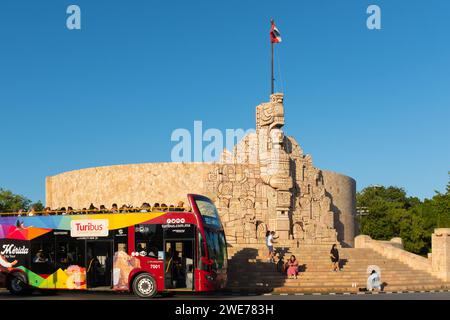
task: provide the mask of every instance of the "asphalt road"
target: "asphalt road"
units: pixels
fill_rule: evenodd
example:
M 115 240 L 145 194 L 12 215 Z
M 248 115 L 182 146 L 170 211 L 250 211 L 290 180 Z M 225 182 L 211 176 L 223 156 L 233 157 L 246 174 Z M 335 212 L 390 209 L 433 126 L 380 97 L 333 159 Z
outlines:
M 284 300 L 450 300 L 450 292 L 425 292 L 423 293 L 390 293 L 368 294 L 356 294 L 346 295 L 342 294 L 330 295 L 235 295 L 217 293 L 210 295 L 188 294 L 178 294 L 168 297 L 157 297 L 156 300 L 168 300 L 177 301 L 192 300 L 219 300 L 224 301 L 253 300 L 257 301 Z M 7 290 L 0 289 L 0 300 L 142 300 L 131 294 L 108 292 L 80 292 L 60 291 L 54 294 L 49 294 L 37 292 L 29 296 L 21 296 L 19 297 L 11 295 Z

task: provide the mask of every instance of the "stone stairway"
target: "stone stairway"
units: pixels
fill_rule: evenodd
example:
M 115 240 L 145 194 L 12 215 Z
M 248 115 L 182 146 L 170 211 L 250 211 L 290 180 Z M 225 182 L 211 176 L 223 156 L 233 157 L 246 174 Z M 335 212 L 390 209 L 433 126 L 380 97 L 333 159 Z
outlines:
M 329 254 L 330 246 L 310 245 L 304 245 L 299 247 L 293 246 L 286 248 L 276 248 L 277 257 L 282 257 L 285 262 L 294 253 L 300 265 L 300 273 L 298 279 L 289 279 L 281 272 L 276 263 L 268 263 L 267 258 L 267 250 L 264 245 L 258 245 L 253 248 L 237 247 L 229 247 L 228 289 L 234 291 L 283 293 L 356 292 L 366 287 L 367 273 L 368 266 L 373 265 L 379 266 L 381 270 L 381 279 L 384 284 L 384 291 L 411 291 L 432 290 L 449 288 L 450 284 L 444 282 L 426 272 L 416 270 L 394 259 L 388 259 L 370 249 L 340 248 L 341 272 L 332 272 Z

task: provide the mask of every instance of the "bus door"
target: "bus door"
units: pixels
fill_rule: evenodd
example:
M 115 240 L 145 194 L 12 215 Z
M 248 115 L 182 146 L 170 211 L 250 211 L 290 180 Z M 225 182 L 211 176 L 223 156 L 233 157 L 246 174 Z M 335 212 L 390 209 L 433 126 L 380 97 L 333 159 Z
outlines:
M 165 257 L 165 288 L 168 290 L 185 290 L 187 291 L 194 290 L 194 242 L 192 239 L 186 240 L 179 239 L 173 240 L 166 239 L 164 243 Z
M 88 240 L 86 243 L 86 264 L 87 282 L 88 288 L 106 287 L 111 288 L 112 286 L 112 275 L 113 253 L 113 242 L 110 240 Z

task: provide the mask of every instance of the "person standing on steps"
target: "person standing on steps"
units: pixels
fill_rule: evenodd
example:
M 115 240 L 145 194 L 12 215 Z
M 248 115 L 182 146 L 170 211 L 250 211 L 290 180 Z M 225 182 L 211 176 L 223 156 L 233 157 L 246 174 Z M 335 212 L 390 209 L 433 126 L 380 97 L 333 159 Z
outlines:
M 340 260 L 339 256 L 339 252 L 336 244 L 333 244 L 333 245 L 330 252 L 330 256 L 332 264 L 332 270 L 333 272 L 340 271 L 339 264 L 339 260 Z
M 273 231 L 267 231 L 266 236 L 266 244 L 268 248 L 269 252 L 269 254 L 268 258 L 269 262 L 275 262 L 274 257 L 274 247 L 273 247 L 275 236 L 274 238 L 275 232 Z
M 273 246 L 275 242 L 274 239 L 278 239 L 278 237 L 275 237 L 275 231 L 271 231 L 268 235 L 267 240 L 267 245 L 269 249 L 269 262 L 275 262 L 274 256 L 275 258 L 274 246 Z
M 273 249 L 273 245 L 271 239 L 270 241 L 271 232 L 269 230 L 266 232 L 265 239 L 266 245 L 268 249 L 268 262 L 271 262 Z

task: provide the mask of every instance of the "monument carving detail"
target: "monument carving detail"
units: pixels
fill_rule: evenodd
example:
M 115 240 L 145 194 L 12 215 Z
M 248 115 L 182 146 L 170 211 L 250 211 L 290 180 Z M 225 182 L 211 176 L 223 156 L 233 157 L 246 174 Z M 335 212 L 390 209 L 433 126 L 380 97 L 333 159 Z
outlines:
M 294 239 L 306 243 L 329 243 L 337 241 L 337 235 L 334 225 L 334 213 L 332 209 L 332 199 L 327 195 L 321 170 L 314 168 L 311 156 L 305 155 L 295 139 L 284 135 L 283 128 L 285 122 L 283 100 L 283 94 L 272 94 L 269 103 L 260 104 L 256 109 L 256 134 L 247 135 L 231 152 L 225 150 L 220 162 L 216 163 L 213 170 L 208 174 L 208 194 L 217 195 L 215 200 L 226 230 L 227 240 L 232 243 L 251 243 L 264 241 L 266 230 L 275 230 L 281 240 Z

